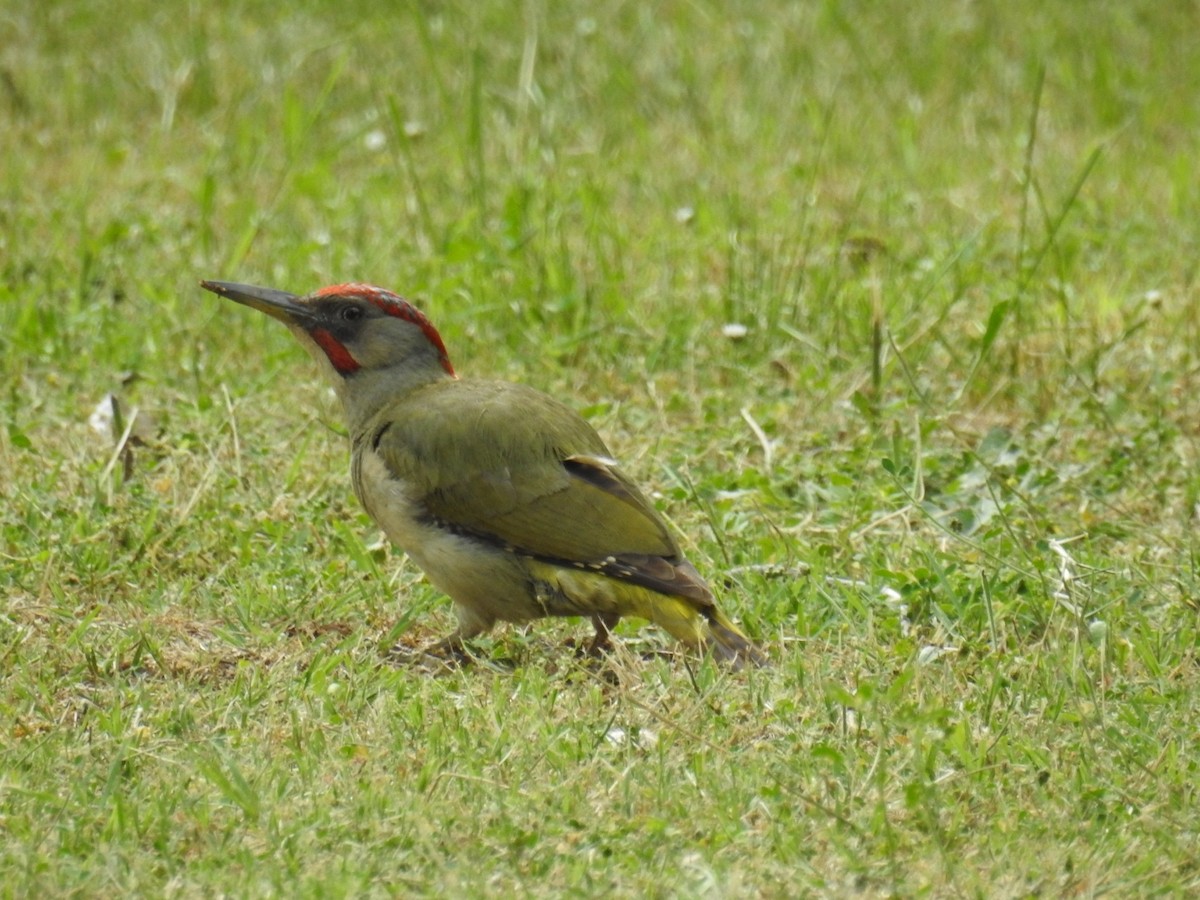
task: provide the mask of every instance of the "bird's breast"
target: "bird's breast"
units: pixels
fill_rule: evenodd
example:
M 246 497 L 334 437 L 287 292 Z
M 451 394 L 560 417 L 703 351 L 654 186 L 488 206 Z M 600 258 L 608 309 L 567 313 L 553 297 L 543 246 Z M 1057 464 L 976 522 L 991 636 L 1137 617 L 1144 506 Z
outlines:
M 515 555 L 491 544 L 455 531 L 434 520 L 426 514 L 413 487 L 390 471 L 378 453 L 368 447 L 356 452 L 353 461 L 353 479 L 356 492 L 368 513 L 394 544 L 407 553 L 434 585 L 447 594 L 459 605 L 475 612 L 484 620 L 525 621 L 540 614 L 524 566 Z
M 355 491 L 364 508 L 392 542 L 408 552 L 434 539 L 441 530 L 433 526 L 425 514 L 410 485 L 390 471 L 379 454 L 369 447 L 355 453 L 352 463 L 352 478 Z

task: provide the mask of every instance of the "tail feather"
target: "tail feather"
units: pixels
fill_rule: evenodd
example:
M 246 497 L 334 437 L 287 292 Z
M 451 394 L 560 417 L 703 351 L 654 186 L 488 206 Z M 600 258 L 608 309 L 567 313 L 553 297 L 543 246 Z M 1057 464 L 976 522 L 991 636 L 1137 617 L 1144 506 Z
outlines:
M 765 652 L 755 644 L 722 613 L 714 607 L 705 611 L 706 622 L 708 627 L 704 642 L 707 650 L 716 658 L 736 669 L 740 669 L 748 664 L 760 667 L 769 665 L 770 661 Z

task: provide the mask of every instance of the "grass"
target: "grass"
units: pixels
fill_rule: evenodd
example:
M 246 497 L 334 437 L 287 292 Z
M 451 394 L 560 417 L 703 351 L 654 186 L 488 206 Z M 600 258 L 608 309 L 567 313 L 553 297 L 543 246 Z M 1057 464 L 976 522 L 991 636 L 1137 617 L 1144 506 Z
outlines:
M 1198 687 L 1197 567 L 1200 187 L 1194 159 L 1197 12 L 1186 3 L 984 4 L 525 3 L 269 5 L 250 1 L 212 6 L 28 4 L 0 16 L 0 224 L 0 828 L 0 892 L 7 896 L 703 895 L 1186 895 L 1196 891 Z M 577 666 L 568 645 L 585 623 L 546 623 L 479 642 L 480 664 L 439 677 L 387 663 L 385 648 L 447 633 L 449 606 L 373 528 L 351 497 L 337 409 L 283 328 L 198 290 L 201 276 L 305 290 L 352 278 L 400 289 L 437 321 L 460 373 L 520 380 L 572 400 L 655 497 L 728 609 L 771 648 L 773 669 L 739 674 L 635 652 L 667 644 L 653 629 L 622 626 L 625 647 L 604 676 Z

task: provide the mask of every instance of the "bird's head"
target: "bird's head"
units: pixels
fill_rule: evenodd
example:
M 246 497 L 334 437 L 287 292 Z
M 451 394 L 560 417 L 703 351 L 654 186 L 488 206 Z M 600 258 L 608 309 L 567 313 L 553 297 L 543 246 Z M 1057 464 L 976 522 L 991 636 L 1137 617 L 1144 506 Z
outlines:
M 354 283 L 331 285 L 304 296 L 268 288 L 207 280 L 201 282 L 202 288 L 280 319 L 327 370 L 351 420 L 388 398 L 432 381 L 456 377 L 442 339 L 430 320 L 412 304 L 390 291 L 370 285 Z

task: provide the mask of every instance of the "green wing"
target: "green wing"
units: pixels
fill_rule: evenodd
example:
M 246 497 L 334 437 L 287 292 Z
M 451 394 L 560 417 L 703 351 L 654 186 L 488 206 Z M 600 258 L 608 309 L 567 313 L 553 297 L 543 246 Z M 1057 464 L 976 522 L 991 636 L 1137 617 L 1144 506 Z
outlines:
M 442 381 L 419 390 L 388 409 L 360 440 L 369 440 L 394 475 L 405 482 L 431 517 L 457 530 L 489 539 L 524 553 L 548 560 L 599 568 L 623 562 L 613 574 L 647 583 L 653 569 L 664 577 L 680 558 L 679 550 L 658 513 L 611 459 L 602 439 L 579 415 L 544 394 L 514 383 Z M 675 591 L 679 573 L 673 573 L 648 586 Z

